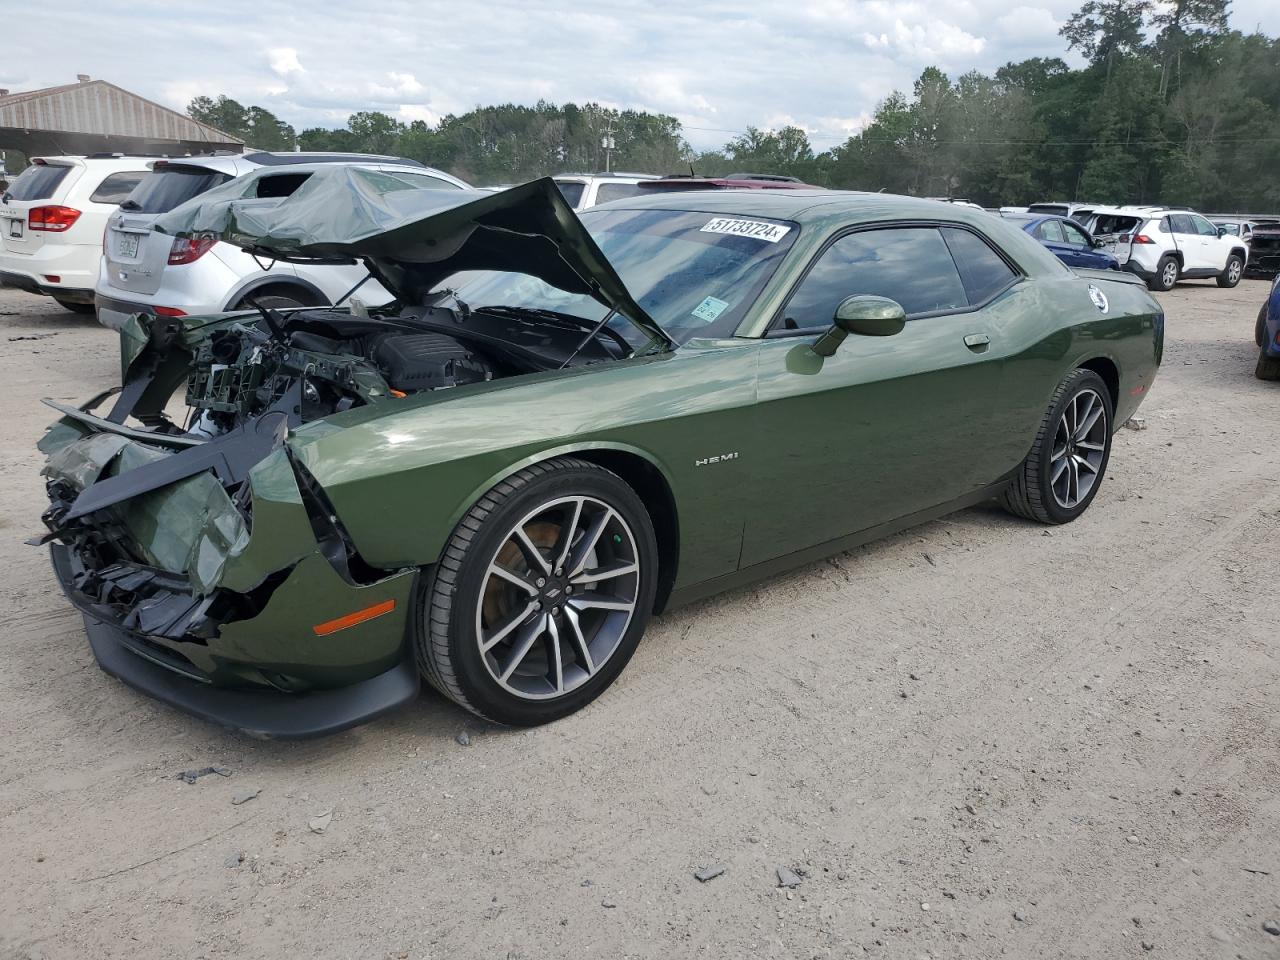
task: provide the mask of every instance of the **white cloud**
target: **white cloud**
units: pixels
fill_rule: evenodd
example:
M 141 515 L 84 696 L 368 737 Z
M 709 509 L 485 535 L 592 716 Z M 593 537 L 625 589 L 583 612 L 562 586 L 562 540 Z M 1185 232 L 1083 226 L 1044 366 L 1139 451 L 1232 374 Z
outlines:
M 293 48 L 284 47 L 268 50 L 268 59 L 271 70 L 278 75 L 283 77 L 304 72 L 303 68 L 298 58 L 298 51 Z

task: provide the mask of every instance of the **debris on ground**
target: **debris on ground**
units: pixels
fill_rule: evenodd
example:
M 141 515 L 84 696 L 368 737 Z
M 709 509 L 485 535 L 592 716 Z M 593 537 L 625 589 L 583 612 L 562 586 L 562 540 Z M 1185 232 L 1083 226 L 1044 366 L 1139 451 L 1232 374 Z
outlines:
M 1263 931 L 1273 936 L 1280 936 L 1280 922 L 1273 920 L 1269 920 L 1262 923 L 1262 927 Z
M 779 887 L 791 889 L 798 887 L 801 883 L 801 877 L 790 868 L 783 866 L 776 867 L 777 878 Z
M 457 734 L 455 739 L 458 744 L 465 747 L 471 745 L 471 739 L 467 731 L 464 730 Z
M 236 868 L 244 861 L 244 855 L 240 851 L 227 856 L 224 860 L 224 867 L 229 868 Z
M 607 899 L 601 901 L 602 907 L 606 909 L 613 909 L 617 906 L 616 902 Z
M 331 808 L 314 817 L 308 821 L 308 826 L 311 831 L 318 834 L 323 834 L 331 823 L 333 816 L 333 812 Z
M 179 772 L 175 777 L 186 783 L 193 784 L 198 778 L 214 774 L 224 777 L 232 776 L 232 772 L 229 768 L 217 766 L 208 766 L 203 768 L 183 771 Z
M 1129 429 L 1138 431 L 1147 429 L 1147 422 L 1145 418 L 1141 417 L 1131 417 L 1124 423 L 1124 427 Z
M 232 805 L 241 805 L 259 796 L 262 791 L 261 787 L 243 791 L 237 793 L 232 796 L 231 801 Z
M 43 333 L 45 334 L 25 335 L 21 335 L 8 337 L 8 342 L 29 341 L 34 341 L 47 339 L 57 335 L 55 333 Z
M 725 873 L 726 867 L 717 864 L 699 869 L 693 874 L 698 881 L 705 883 Z

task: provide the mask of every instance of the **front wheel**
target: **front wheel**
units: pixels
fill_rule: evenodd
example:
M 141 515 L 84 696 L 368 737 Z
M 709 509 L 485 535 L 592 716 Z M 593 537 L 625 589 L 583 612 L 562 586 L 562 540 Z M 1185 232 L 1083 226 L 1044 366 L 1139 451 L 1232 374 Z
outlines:
M 1113 408 L 1108 389 L 1102 378 L 1090 370 L 1076 369 L 1058 386 L 1044 415 L 1031 451 L 1003 496 L 1003 505 L 1015 514 L 1044 523 L 1061 524 L 1074 520 L 1086 510 L 1100 487 L 1109 459 L 1112 437 Z
M 1233 254 L 1229 257 L 1223 272 L 1217 276 L 1217 286 L 1224 288 L 1233 288 L 1238 285 L 1243 275 L 1244 263 L 1241 257 L 1237 254 Z
M 1268 307 L 1265 302 L 1259 311 L 1255 326 L 1255 346 L 1262 347 L 1266 338 L 1266 324 Z
M 600 695 L 618 676 L 634 652 L 652 611 L 657 573 L 657 549 L 653 525 L 642 501 L 622 479 L 597 465 L 564 456 L 526 468 L 488 491 L 459 523 L 441 559 L 421 589 L 416 633 L 419 663 L 428 682 L 464 708 L 496 722 L 525 726 L 546 723 L 576 711 Z

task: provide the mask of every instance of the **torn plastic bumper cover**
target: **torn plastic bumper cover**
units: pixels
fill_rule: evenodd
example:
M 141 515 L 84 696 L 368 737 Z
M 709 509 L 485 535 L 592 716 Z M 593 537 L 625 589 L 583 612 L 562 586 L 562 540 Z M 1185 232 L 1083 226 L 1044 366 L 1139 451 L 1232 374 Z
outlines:
M 261 737 L 318 736 L 363 722 L 416 697 L 420 681 L 411 656 L 406 655 L 405 633 L 415 574 L 412 570 L 363 571 L 354 578 L 341 550 L 322 541 L 341 535 L 336 527 L 318 528 L 286 449 L 287 417 L 271 412 L 211 441 L 191 443 L 181 435 L 150 434 L 97 416 L 88 409 L 59 407 L 64 414 L 41 441 L 51 507 L 44 513 L 56 573 L 68 597 L 83 613 L 93 652 L 103 669 L 136 688 L 185 711 Z M 387 613 L 330 634 L 313 627 L 373 605 Z

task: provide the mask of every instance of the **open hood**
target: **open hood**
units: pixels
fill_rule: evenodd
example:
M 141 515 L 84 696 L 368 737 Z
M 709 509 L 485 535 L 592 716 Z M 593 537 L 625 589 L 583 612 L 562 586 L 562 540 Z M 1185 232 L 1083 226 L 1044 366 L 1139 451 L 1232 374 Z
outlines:
M 673 343 L 632 296 L 550 178 L 538 179 L 498 193 L 420 188 L 423 176 L 343 164 L 291 165 L 288 176 L 307 178 L 288 198 L 269 197 L 268 178 L 282 176 L 279 169 L 263 168 L 208 191 L 155 220 L 157 232 L 187 238 L 212 235 L 261 257 L 293 261 L 365 261 L 377 279 L 405 305 L 422 304 L 430 290 L 451 274 L 465 270 L 490 270 L 526 273 L 567 292 L 587 295 L 629 319 L 648 336 L 668 345 Z

